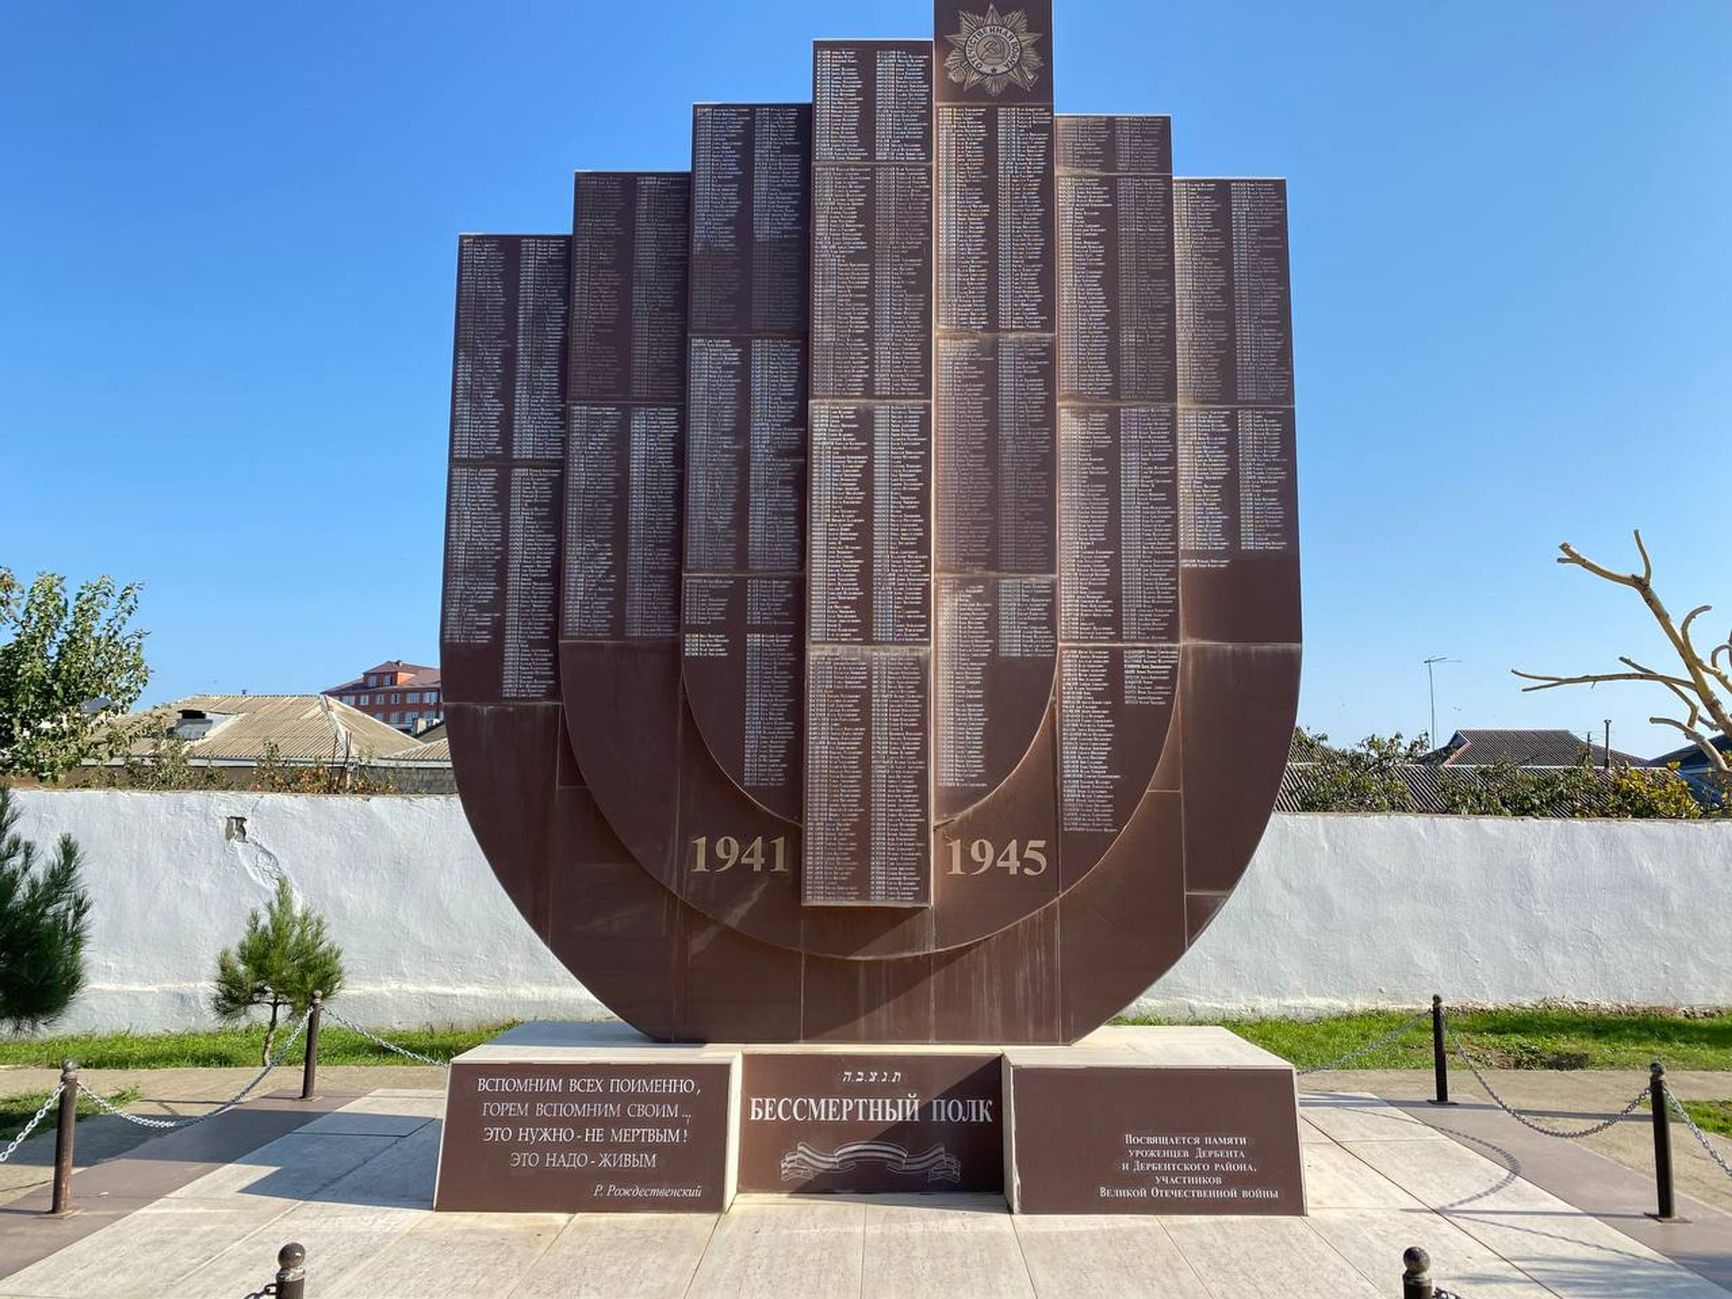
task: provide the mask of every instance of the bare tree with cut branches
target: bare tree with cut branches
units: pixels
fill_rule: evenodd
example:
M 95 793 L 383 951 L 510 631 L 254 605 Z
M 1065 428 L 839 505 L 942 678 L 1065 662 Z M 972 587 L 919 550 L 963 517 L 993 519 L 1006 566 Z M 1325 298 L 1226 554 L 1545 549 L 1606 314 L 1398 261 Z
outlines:
M 1569 685 L 1596 685 L 1603 682 L 1634 681 L 1660 685 L 1675 696 L 1684 709 L 1685 717 L 1655 716 L 1649 721 L 1681 731 L 1702 753 L 1724 787 L 1732 788 L 1732 762 L 1715 740 L 1716 735 L 1732 749 L 1732 633 L 1704 653 L 1692 639 L 1692 626 L 1713 607 L 1705 604 L 1693 608 L 1679 621 L 1675 621 L 1653 587 L 1653 564 L 1639 529 L 1633 536 L 1643 565 L 1640 573 L 1619 573 L 1584 557 L 1569 542 L 1561 543 L 1558 563 L 1580 567 L 1602 579 L 1636 591 L 1672 647 L 1681 666 L 1676 672 L 1661 671 L 1624 655 L 1619 660 L 1628 671 L 1557 676 L 1515 671 L 1516 677 L 1539 683 L 1523 688 L 1529 692 Z

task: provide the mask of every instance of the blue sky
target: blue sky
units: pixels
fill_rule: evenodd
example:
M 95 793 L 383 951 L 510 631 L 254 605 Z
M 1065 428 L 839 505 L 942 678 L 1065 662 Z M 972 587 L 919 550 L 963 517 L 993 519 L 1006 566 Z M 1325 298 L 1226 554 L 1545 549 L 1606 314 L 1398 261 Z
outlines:
M 0 564 L 142 580 L 155 699 L 203 690 L 304 691 L 330 685 L 385 656 L 435 661 L 455 241 L 460 230 L 557 231 L 567 224 L 572 168 L 685 166 L 691 100 L 807 98 L 812 37 L 926 35 L 931 11 L 922 3 L 157 5 L 34 3 L 0 9 Z M 1054 49 L 1060 111 L 1170 111 L 1180 173 L 1290 177 L 1307 637 L 1303 722 L 1340 738 L 1427 725 L 1425 656 L 1460 659 L 1439 669 L 1439 730 L 1471 725 L 1595 727 L 1612 718 L 1614 745 L 1652 754 L 1675 741 L 1644 721 L 1665 702 L 1635 687 L 1520 695 L 1507 669 L 1609 666 L 1619 652 L 1663 653 L 1633 597 L 1550 561 L 1560 539 L 1616 561 L 1641 525 L 1674 608 L 1717 602 L 1716 627 L 1732 624 L 1726 486 L 1732 339 L 1732 7 L 1723 3 L 1241 3 L 1060 0 Z

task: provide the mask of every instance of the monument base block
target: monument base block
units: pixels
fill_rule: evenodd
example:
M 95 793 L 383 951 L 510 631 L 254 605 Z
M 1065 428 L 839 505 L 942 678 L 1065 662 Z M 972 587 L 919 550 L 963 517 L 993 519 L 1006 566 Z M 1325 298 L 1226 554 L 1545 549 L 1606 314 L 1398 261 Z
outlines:
M 682 1045 L 654 1043 L 621 1023 L 525 1024 L 452 1061 L 434 1207 L 470 1211 L 725 1211 L 736 1193 L 1002 1192 L 1016 1213 L 1305 1213 L 1294 1072 L 1291 1065 L 1218 1027 L 1106 1027 L 1071 1046 L 1005 1047 L 899 1044 Z

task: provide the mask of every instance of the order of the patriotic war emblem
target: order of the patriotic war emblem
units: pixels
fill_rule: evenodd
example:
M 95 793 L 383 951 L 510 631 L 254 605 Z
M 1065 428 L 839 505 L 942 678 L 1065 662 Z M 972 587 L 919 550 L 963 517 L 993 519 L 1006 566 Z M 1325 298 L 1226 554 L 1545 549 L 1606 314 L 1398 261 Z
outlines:
M 945 59 L 945 70 L 950 79 L 968 89 L 980 85 L 996 97 L 1009 85 L 1013 84 L 1025 90 L 1032 88 L 1045 61 L 1032 47 L 1041 37 L 1029 30 L 1025 10 L 1016 10 L 1001 16 L 995 6 L 989 5 L 984 15 L 961 12 L 961 29 L 947 37 L 953 48 Z

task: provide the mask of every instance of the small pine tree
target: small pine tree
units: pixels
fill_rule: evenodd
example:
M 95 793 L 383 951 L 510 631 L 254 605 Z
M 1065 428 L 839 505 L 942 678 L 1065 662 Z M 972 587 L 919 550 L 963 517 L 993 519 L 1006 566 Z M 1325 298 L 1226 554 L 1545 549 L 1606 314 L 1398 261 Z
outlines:
M 14 832 L 20 814 L 7 787 L 0 784 L 0 1021 L 15 1031 L 37 1028 L 61 1015 L 85 985 L 83 954 L 88 935 L 89 899 L 79 882 L 80 850 L 70 835 L 62 835 L 51 858 L 38 869 L 37 848 Z
M 286 1009 L 294 1019 L 306 1013 L 315 990 L 328 999 L 340 989 L 344 978 L 341 949 L 328 940 L 324 917 L 296 904 L 287 879 L 279 877 L 274 897 L 263 916 L 255 908 L 249 915 L 246 932 L 234 948 L 224 948 L 218 956 L 211 1007 L 223 1021 L 244 1020 L 255 1007 L 268 1007 L 269 1016 L 260 1065 L 270 1062 L 281 1017 Z

